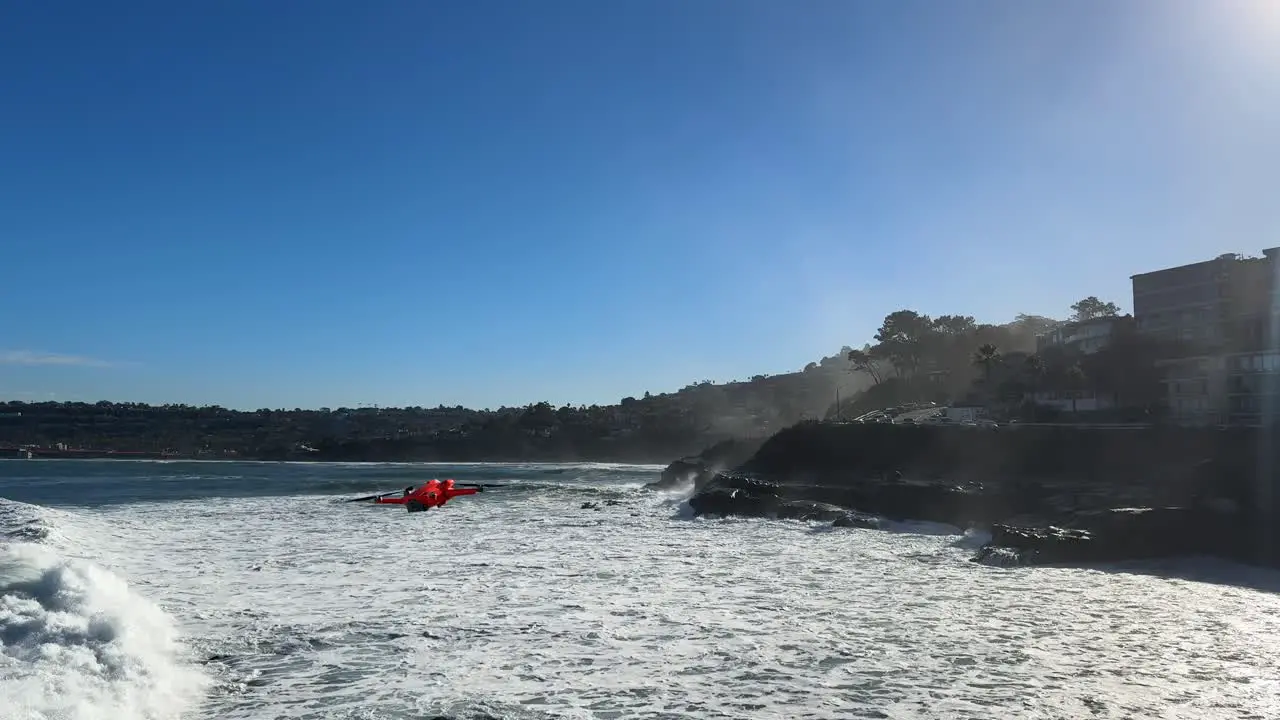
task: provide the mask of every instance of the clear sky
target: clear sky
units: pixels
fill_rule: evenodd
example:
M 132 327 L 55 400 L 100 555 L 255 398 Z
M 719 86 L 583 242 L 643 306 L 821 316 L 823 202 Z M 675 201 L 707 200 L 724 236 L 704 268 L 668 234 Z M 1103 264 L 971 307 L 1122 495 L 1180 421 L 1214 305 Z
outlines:
M 1131 308 L 1129 274 L 1280 244 L 1280 1 L 1174 0 L 1039 2 L 648 0 L 389 2 L 148 2 L 7 2 L 0 23 L 0 398 L 208 403 L 248 407 L 616 402 L 621 396 L 674 390 L 692 381 L 785 372 L 869 338 L 885 313 L 904 307 L 1001 323 L 1022 312 L 1064 317 L 1072 301 L 1093 294 Z

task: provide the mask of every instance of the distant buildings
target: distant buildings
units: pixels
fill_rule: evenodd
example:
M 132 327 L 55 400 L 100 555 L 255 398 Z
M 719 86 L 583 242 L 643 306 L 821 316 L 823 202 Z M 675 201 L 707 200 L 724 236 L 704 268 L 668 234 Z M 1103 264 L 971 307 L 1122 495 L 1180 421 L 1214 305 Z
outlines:
M 1139 332 L 1175 342 L 1179 349 L 1160 363 L 1170 413 L 1176 421 L 1195 424 L 1254 424 L 1275 413 L 1280 362 L 1275 318 L 1280 307 L 1276 279 L 1278 248 L 1267 248 L 1260 259 L 1225 253 L 1211 260 L 1131 276 L 1134 314 Z
M 1110 409 L 1115 407 L 1115 402 L 1109 395 L 1099 393 L 1095 390 L 1086 388 L 1078 391 L 1046 390 L 1039 390 L 1025 395 L 1037 405 L 1052 408 L 1060 412 L 1091 412 Z
M 1121 323 L 1132 320 L 1127 317 L 1108 316 L 1079 321 L 1066 322 L 1036 337 L 1036 353 L 1043 354 L 1052 348 L 1059 348 L 1072 355 L 1088 355 L 1096 352 L 1106 346 Z M 1091 388 L 1080 388 L 1076 390 L 1041 389 L 1027 395 L 1037 405 L 1053 408 L 1062 412 L 1088 412 L 1111 409 L 1115 406 L 1114 398 L 1108 394 L 1099 392 Z
M 1090 354 L 1099 350 L 1109 342 L 1114 328 L 1121 318 L 1115 317 L 1101 317 L 1088 320 L 1064 323 L 1036 338 L 1037 346 L 1036 350 L 1039 354 L 1049 347 L 1056 346 L 1082 354 Z

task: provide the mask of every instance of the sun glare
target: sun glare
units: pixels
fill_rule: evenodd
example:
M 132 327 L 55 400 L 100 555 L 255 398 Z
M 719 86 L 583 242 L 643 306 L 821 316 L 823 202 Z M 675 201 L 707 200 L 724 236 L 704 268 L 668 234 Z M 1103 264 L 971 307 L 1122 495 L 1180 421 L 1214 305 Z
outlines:
M 1247 64 L 1262 72 L 1270 73 L 1274 69 L 1280 69 L 1280 0 L 1223 0 L 1189 6 L 1191 13 L 1187 18 L 1200 36 L 1213 42 L 1218 52 Z
M 1251 34 L 1276 41 L 1280 41 L 1280 0 L 1235 0 L 1224 3 L 1226 8 L 1237 8 L 1238 20 Z

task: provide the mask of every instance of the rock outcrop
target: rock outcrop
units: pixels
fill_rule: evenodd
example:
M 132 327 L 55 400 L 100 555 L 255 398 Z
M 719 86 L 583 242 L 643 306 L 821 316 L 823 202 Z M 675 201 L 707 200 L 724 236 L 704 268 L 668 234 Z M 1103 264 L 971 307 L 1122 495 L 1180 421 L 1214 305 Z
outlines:
M 828 521 L 847 527 L 878 527 L 883 519 L 928 521 L 992 529 L 991 542 L 979 552 L 979 560 L 1006 563 L 1097 562 L 1194 554 L 1214 554 L 1246 562 L 1273 563 L 1277 553 L 1268 529 L 1276 516 L 1271 471 L 1280 447 L 1265 431 L 1179 428 L 1095 429 L 1069 427 L 977 428 L 805 423 L 777 433 L 732 471 L 713 472 L 705 465 L 693 464 L 697 489 L 689 504 L 698 515 L 744 515 Z
M 782 518 L 814 518 L 814 512 L 797 512 L 798 508 L 822 511 L 823 519 L 834 519 L 854 511 L 891 520 L 925 520 L 962 526 L 1004 516 L 1004 508 L 1011 507 L 1009 499 L 977 485 L 955 486 L 943 482 L 909 481 L 897 477 L 869 479 L 843 486 L 772 482 L 740 474 L 719 473 L 689 500 L 694 515 L 776 516 Z M 866 526 L 868 521 L 848 525 Z
M 665 468 L 659 480 L 645 485 L 647 489 L 662 490 L 675 490 L 691 487 L 696 490 L 706 485 L 718 472 L 741 464 L 756 452 L 764 440 L 760 439 L 733 439 L 720 442 L 707 448 L 697 455 L 679 459 L 673 462 Z
M 1244 525 L 1236 514 L 1208 507 L 1170 507 L 1166 508 L 1120 508 L 1098 511 L 1082 511 L 1069 518 L 1063 525 L 1031 526 L 1000 523 L 993 526 L 991 540 L 978 553 L 977 561 L 993 560 L 1001 564 L 1037 564 L 1092 563 L 1200 554 L 1209 554 L 1238 558 L 1249 554 L 1250 541 Z

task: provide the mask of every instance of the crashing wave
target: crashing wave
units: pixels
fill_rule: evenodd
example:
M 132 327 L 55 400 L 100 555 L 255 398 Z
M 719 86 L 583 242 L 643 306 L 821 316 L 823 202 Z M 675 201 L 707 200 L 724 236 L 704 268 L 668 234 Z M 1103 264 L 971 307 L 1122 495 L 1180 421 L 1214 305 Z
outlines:
M 11 541 L 21 541 L 37 543 L 49 539 L 50 525 L 36 506 L 15 502 L 0 498 L 0 539 Z
M 996 546 L 986 546 L 979 549 L 978 553 L 973 561 L 977 563 L 994 567 L 1018 567 L 1028 564 L 1022 552 L 1016 549 Z
M 67 514 L 0 499 L 0 551 L 0 691 L 6 720 L 170 720 L 195 706 L 207 686 L 207 677 L 184 662 L 174 621 L 156 605 L 133 591 L 124 579 L 92 563 L 66 556 L 49 541 L 58 537 L 56 515 Z

